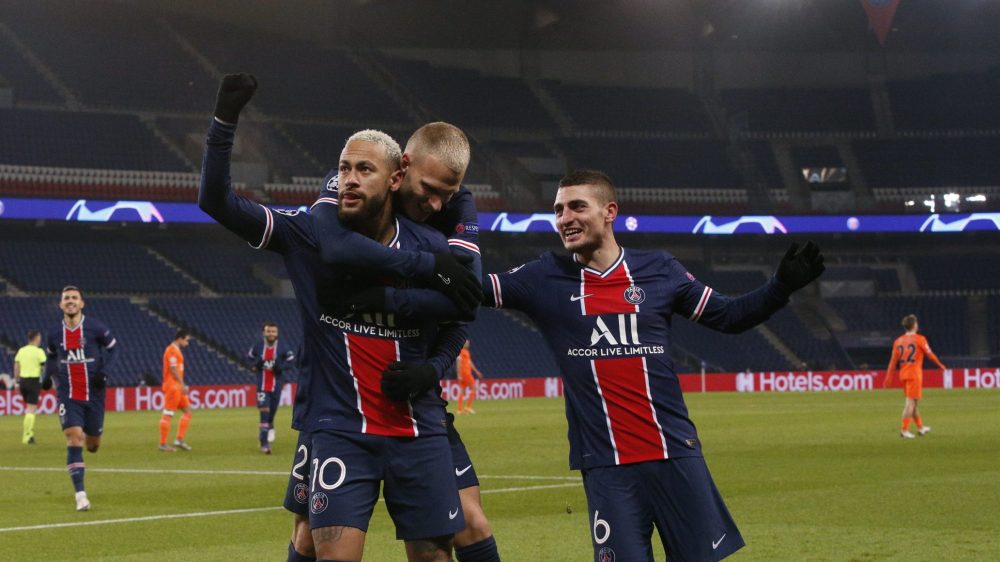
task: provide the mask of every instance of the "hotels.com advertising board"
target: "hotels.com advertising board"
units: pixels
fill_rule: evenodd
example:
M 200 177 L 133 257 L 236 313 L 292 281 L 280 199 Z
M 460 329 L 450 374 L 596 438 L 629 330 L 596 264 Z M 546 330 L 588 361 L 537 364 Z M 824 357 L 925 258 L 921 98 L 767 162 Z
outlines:
M 782 392 L 861 391 L 882 390 L 885 377 L 884 370 L 864 371 L 765 371 L 678 375 L 684 392 Z M 562 381 L 557 377 L 488 379 L 476 381 L 476 400 L 503 400 L 538 397 L 557 398 L 562 396 Z M 1000 389 L 1000 367 L 924 370 L 923 388 L 964 389 Z M 251 385 L 196 385 L 191 387 L 189 398 L 194 409 L 256 407 L 255 387 Z M 108 387 L 105 407 L 108 412 L 125 411 L 157 411 L 163 408 L 163 394 L 158 387 Z M 24 411 L 24 402 L 19 392 L 12 390 L 0 390 L 0 415 L 21 415 Z M 58 410 L 58 402 L 54 391 L 46 391 L 40 396 L 39 412 L 50 415 Z M 461 390 L 455 380 L 444 380 L 442 397 L 453 402 Z M 284 385 L 280 404 L 287 407 L 292 403 L 295 385 Z M 900 387 L 898 379 L 891 387 Z

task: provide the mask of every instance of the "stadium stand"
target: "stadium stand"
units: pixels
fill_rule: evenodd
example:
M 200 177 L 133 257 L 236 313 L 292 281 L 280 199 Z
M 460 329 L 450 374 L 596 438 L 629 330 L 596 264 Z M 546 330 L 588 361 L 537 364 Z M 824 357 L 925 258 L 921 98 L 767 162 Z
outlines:
M 293 344 L 294 350 L 302 340 L 302 323 L 294 299 L 261 297 L 228 297 L 219 299 L 156 298 L 150 302 L 150 308 L 189 330 L 203 340 L 223 350 L 227 355 L 242 361 L 251 345 L 261 337 L 263 321 L 274 321 L 279 324 L 280 336 Z
M 22 240 L 18 241 L 5 241 L 0 247 L 0 272 L 11 281 L 34 291 L 53 293 L 70 283 L 80 286 L 86 294 L 109 293 L 175 294 L 197 292 L 197 287 L 167 265 L 157 259 L 140 246 L 123 242 L 103 241 L 99 244 L 68 241 L 56 244 L 39 241 Z
M 882 297 L 832 298 L 827 300 L 839 313 L 852 332 L 873 332 L 891 336 L 890 340 L 903 332 L 899 324 L 904 315 L 914 313 L 920 320 L 920 332 L 926 335 L 939 356 L 967 356 L 969 352 L 969 343 L 966 299 L 959 297 L 929 296 L 918 297 L 907 296 L 882 296 Z
M 996 290 L 996 276 L 988 272 L 1000 272 L 1000 258 L 987 255 L 946 255 L 942 256 L 916 256 L 910 260 L 919 288 L 926 291 L 987 291 Z
M 3 10 L 4 20 L 27 45 L 52 68 L 62 81 L 83 102 L 93 106 L 170 110 L 190 110 L 203 109 L 207 100 L 211 100 L 216 90 L 216 83 L 183 48 L 162 23 L 138 7 L 106 1 L 80 3 L 67 0 L 56 0 L 49 2 L 6 2 Z M 155 79 L 148 75 L 137 79 L 138 72 L 155 70 Z M 124 150 L 127 146 L 121 139 L 117 147 Z M 51 37 L 59 37 L 60 41 L 52 41 Z
M 633 131 L 651 131 L 673 133 L 709 133 L 710 122 L 698 97 L 684 90 L 667 88 L 637 88 L 568 84 L 557 81 L 545 80 L 540 85 L 554 97 L 578 130 Z
M 966 129 L 971 130 L 1000 129 L 1000 110 L 995 102 L 1000 96 L 1000 70 L 995 69 L 991 72 L 962 74 L 938 74 L 925 78 L 893 81 L 888 84 L 890 97 L 893 105 L 893 114 L 898 128 L 906 130 L 947 130 Z
M 875 130 L 875 121 L 869 91 L 865 89 L 833 88 L 799 89 L 783 88 L 767 89 L 731 89 L 722 91 L 722 98 L 726 104 L 732 128 L 749 132 L 792 132 L 797 131 L 826 132 L 844 131 L 859 132 Z
M 13 89 L 13 94 L 15 105 L 21 100 L 53 104 L 61 104 L 63 101 L 58 94 L 52 87 L 14 48 L 6 38 L 0 38 L 0 87 L 5 83 Z
M 520 313 L 489 309 L 482 309 L 478 312 L 476 321 L 469 326 L 469 338 L 472 348 L 474 360 L 481 371 L 488 377 L 558 376 L 559 370 L 555 361 L 540 334 L 529 319 Z
M 874 186 L 885 187 L 928 187 L 995 186 L 1000 175 L 1000 163 L 994 156 L 1000 152 L 1000 138 L 987 137 L 979 138 L 913 139 L 908 137 L 891 140 L 857 140 L 852 143 L 862 169 L 869 183 Z
M 151 373 L 159 380 L 162 370 L 162 355 L 165 347 L 173 340 L 175 329 L 125 299 L 92 297 L 85 295 L 85 314 L 91 314 L 109 326 L 118 341 L 120 357 L 109 373 L 111 386 L 136 386 L 146 373 Z M 0 338 L 8 345 L 19 345 L 28 329 L 37 329 L 44 332 L 60 322 L 61 316 L 57 306 L 57 297 L 43 297 L 6 298 L 3 302 L 4 322 L 0 324 Z M 194 384 L 229 384 L 247 382 L 246 371 L 241 371 L 237 366 L 206 349 L 196 338 L 185 350 L 187 380 Z
M 0 153 L 4 164 L 17 164 L 33 166 L 50 166 L 74 168 L 106 168 L 110 169 L 190 172 L 189 167 L 173 153 L 134 115 L 56 111 L 31 111 L 0 109 Z
M 13 357 L 8 352 L 4 346 L 0 346 L 0 374 L 8 374 L 13 376 Z
M 271 287 L 255 278 L 254 267 L 261 263 L 282 265 L 278 255 L 268 252 L 249 252 L 247 248 L 234 247 L 230 245 L 180 243 L 172 244 L 156 244 L 155 250 L 216 292 L 227 294 L 271 294 Z

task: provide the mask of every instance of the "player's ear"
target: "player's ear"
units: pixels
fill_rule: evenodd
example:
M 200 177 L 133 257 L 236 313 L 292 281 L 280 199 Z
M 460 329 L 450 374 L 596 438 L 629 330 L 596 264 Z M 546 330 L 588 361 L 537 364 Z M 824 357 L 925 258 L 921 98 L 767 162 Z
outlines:
M 389 187 L 389 191 L 392 192 L 398 191 L 401 185 L 402 179 L 404 175 L 404 170 L 401 168 L 397 168 L 391 175 L 389 179 L 390 183 Z
M 614 201 L 610 201 L 605 204 L 604 213 L 604 218 L 606 223 L 613 223 L 618 215 L 619 209 L 618 203 Z
M 405 174 L 407 170 L 411 163 L 411 158 L 409 153 L 403 152 L 401 159 L 401 171 Z

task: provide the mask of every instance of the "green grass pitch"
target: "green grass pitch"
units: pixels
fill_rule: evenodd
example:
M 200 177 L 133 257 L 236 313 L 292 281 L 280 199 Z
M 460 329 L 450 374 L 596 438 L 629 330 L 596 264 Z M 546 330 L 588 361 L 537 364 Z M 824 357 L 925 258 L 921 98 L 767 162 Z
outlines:
M 708 464 L 748 544 L 732 560 L 1000 560 L 1000 395 L 995 391 L 930 390 L 921 403 L 926 423 L 935 429 L 929 436 L 906 441 L 897 437 L 902 392 L 749 394 L 689 394 L 686 398 L 701 435 Z M 65 447 L 55 416 L 38 417 L 36 447 L 20 445 L 21 418 L 0 417 L 0 560 L 183 560 L 284 560 L 292 518 L 280 508 L 294 445 L 288 409 L 280 410 L 274 456 L 261 456 L 256 447 L 256 410 L 197 410 L 188 436 L 193 452 L 158 453 L 158 412 L 108 414 L 104 442 L 99 454 L 86 454 L 86 484 L 94 509 L 85 513 L 75 513 L 71 483 L 65 472 Z M 547 399 L 476 403 L 478 414 L 457 420 L 481 476 L 485 509 L 492 522 L 502 556 L 507 561 L 591 561 L 586 503 L 577 473 L 569 472 L 562 401 Z M 405 560 L 401 543 L 396 542 L 383 504 L 377 506 L 366 544 L 366 561 Z M 657 541 L 656 560 L 665 558 Z

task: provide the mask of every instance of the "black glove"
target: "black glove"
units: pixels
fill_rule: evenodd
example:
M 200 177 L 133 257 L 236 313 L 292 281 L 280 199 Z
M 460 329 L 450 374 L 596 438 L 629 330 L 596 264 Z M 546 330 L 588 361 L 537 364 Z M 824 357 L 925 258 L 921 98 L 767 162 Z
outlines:
M 333 316 L 343 318 L 356 314 L 371 312 L 385 311 L 386 287 L 382 286 L 373 286 L 352 293 L 346 294 L 330 303 L 327 310 Z
M 809 240 L 800 248 L 798 243 L 793 243 L 789 248 L 779 264 L 775 277 L 792 292 L 798 290 L 812 282 L 821 275 L 825 268 L 823 264 L 824 259 L 817 245 Z
M 383 372 L 381 383 L 381 389 L 384 395 L 393 400 L 402 401 L 409 400 L 435 387 L 438 383 L 438 376 L 433 366 L 426 364 L 418 364 L 403 362 L 392 362 Z
M 53 376 L 41 376 L 41 388 L 44 390 L 50 390 L 53 385 Z
M 472 312 L 480 303 L 482 299 L 482 289 L 480 283 L 475 276 L 466 266 L 474 260 L 471 256 L 464 254 L 439 253 L 434 255 L 434 274 L 431 280 L 431 287 L 449 297 L 463 312 Z
M 91 386 L 95 389 L 105 389 L 107 382 L 107 376 L 103 373 L 97 373 L 91 377 Z
M 214 115 L 220 120 L 230 124 L 237 124 L 240 112 L 253 96 L 258 84 L 254 76 L 246 73 L 225 75 L 220 83 Z

